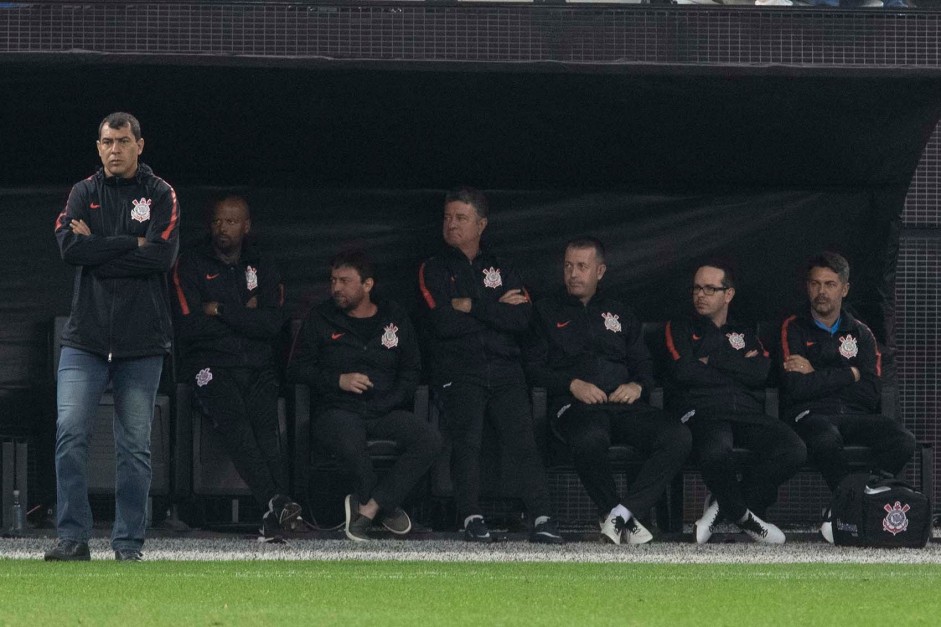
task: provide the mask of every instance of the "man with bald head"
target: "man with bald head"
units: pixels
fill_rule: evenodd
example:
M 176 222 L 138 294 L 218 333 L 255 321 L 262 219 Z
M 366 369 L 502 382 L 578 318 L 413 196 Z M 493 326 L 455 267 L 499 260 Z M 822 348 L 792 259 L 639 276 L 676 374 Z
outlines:
M 534 336 L 527 350 L 527 371 L 533 384 L 547 389 L 550 420 L 554 434 L 569 446 L 581 482 L 598 509 L 601 539 L 619 546 L 649 543 L 654 537 L 642 523 L 686 459 L 690 449 L 690 435 L 687 428 L 647 402 L 654 383 L 651 359 L 643 338 L 642 328 L 632 309 L 600 287 L 607 270 L 604 243 L 593 237 L 579 237 L 566 243 L 563 264 L 563 290 L 537 303 L 533 328 Z M 608 454 L 612 441 L 637 448 L 647 457 L 625 494 L 618 493 Z
M 260 254 L 248 240 L 252 224 L 248 204 L 242 196 L 228 195 L 214 203 L 209 214 L 209 236 L 193 249 L 182 254 L 173 272 L 176 333 L 182 349 L 184 379 L 193 383 L 196 401 L 201 411 L 212 420 L 238 472 L 265 511 L 261 532 L 267 537 L 275 536 L 299 517 L 302 508 L 287 496 L 287 482 L 280 444 L 277 408 L 279 384 L 274 365 L 273 343 L 283 324 L 284 288 L 277 268 L 271 260 Z

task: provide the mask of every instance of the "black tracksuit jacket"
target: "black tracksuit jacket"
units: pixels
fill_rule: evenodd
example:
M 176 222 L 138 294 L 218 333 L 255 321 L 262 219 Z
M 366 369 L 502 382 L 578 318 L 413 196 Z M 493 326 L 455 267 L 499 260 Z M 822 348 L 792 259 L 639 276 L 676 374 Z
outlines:
M 807 411 L 824 415 L 853 414 L 877 414 L 881 397 L 881 356 L 871 330 L 843 309 L 839 328 L 834 336 L 817 326 L 809 314 L 788 317 L 783 323 L 781 329 L 782 352 L 784 360 L 793 354 L 801 355 L 809 360 L 815 371 L 809 374 L 782 371 L 783 406 L 782 417 L 791 422 Z M 851 369 L 854 365 L 860 371 L 860 380 L 855 383 Z
M 651 358 L 643 337 L 642 326 L 629 307 L 599 291 L 585 304 L 563 290 L 559 294 L 537 302 L 533 325 L 533 337 L 527 349 L 526 362 L 527 375 L 532 385 L 544 387 L 555 405 L 561 397 L 571 397 L 569 387 L 572 380 L 579 379 L 593 384 L 609 395 L 622 383 L 637 382 L 643 387 L 642 397 L 646 400 L 654 383 Z
M 244 240 L 239 261 L 231 266 L 217 258 L 208 237 L 193 248 L 183 253 L 173 269 L 174 312 L 177 335 L 187 376 L 206 366 L 256 368 L 273 366 L 273 343 L 283 325 L 284 288 L 279 271 L 273 261 L 261 255 L 252 244 Z M 203 302 L 220 302 L 219 316 L 208 316 L 203 311 Z M 246 308 L 246 304 L 255 296 L 257 308 Z
M 508 375 L 521 377 L 519 336 L 527 330 L 532 313 L 532 303 L 513 305 L 498 302 L 500 297 L 512 289 L 525 289 L 521 277 L 507 261 L 483 249 L 471 263 L 458 249 L 448 247 L 444 252 L 423 262 L 419 271 L 419 283 L 431 330 L 433 382 L 441 384 L 461 375 L 502 378 Z M 451 304 L 452 298 L 472 298 L 471 313 L 456 311 Z
M 692 417 L 691 413 L 726 420 L 735 420 L 736 415 L 750 417 L 750 421 L 765 417 L 765 388 L 770 367 L 770 356 L 759 340 L 754 326 L 729 321 L 719 328 L 708 318 L 697 316 L 691 319 L 668 322 L 665 328 L 665 343 L 671 359 L 671 380 L 667 396 L 669 409 L 681 417 Z M 758 351 L 753 357 L 745 357 L 752 351 Z M 708 363 L 701 362 L 700 358 L 708 358 Z M 766 417 L 769 422 L 775 418 Z
M 135 176 L 129 179 L 106 176 L 102 170 L 73 186 L 65 207 L 56 218 L 55 231 L 62 259 L 76 268 L 71 313 L 61 339 L 63 345 L 91 352 L 110 359 L 133 358 L 170 353 L 172 330 L 167 283 L 167 275 L 178 252 L 180 212 L 174 189 L 141 163 Z M 70 228 L 71 220 L 83 220 L 91 231 L 91 236 L 77 235 Z M 146 246 L 138 246 L 138 237 L 147 238 Z
M 313 309 L 303 325 L 296 356 L 290 370 L 290 380 L 310 385 L 318 396 L 317 403 L 320 409 L 337 408 L 355 412 L 367 418 L 381 417 L 396 408 L 405 408 L 413 398 L 420 378 L 421 359 L 416 334 L 405 310 L 392 301 L 377 301 L 378 332 L 371 337 L 361 337 L 349 322 L 350 318 L 330 300 Z M 339 386 L 340 374 L 357 372 L 368 375 L 374 387 L 361 394 L 344 391 Z

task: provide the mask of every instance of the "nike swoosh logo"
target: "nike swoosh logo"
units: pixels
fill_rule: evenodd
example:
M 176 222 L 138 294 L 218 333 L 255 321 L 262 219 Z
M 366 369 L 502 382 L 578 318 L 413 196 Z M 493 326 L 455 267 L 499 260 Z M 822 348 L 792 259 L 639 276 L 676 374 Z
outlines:
M 558 322 L 556 323 L 556 327 L 560 329 L 566 327 L 570 324 L 571 320 L 564 322 Z
M 207 280 L 212 280 L 218 277 L 219 275 L 218 273 L 214 274 L 208 274 L 207 272 L 206 277 Z
M 695 334 L 692 334 L 692 339 L 695 341 L 697 341 L 701 339 L 701 337 Z
M 96 209 L 100 208 L 100 204 L 92 203 L 89 205 L 91 209 Z
M 814 345 L 816 343 L 812 341 L 808 341 L 804 344 L 808 347 L 810 347 Z
M 332 340 L 336 340 L 342 337 L 346 333 L 331 333 L 331 338 Z

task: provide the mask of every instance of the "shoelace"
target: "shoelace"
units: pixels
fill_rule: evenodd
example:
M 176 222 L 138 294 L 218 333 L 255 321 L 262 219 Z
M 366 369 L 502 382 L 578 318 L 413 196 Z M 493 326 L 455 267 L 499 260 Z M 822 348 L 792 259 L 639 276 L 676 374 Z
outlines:
M 751 515 L 746 520 L 738 525 L 744 530 L 749 530 L 763 537 L 767 537 L 768 533 L 768 529 L 761 525 Z

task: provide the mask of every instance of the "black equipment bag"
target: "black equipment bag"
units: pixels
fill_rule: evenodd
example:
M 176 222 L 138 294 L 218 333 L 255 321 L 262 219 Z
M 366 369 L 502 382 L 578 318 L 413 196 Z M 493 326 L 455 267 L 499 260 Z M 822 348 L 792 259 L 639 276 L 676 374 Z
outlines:
M 859 473 L 850 475 L 843 480 L 834 494 L 831 508 L 834 544 L 846 546 L 923 548 L 927 543 L 931 535 L 932 512 L 929 499 L 905 481 L 889 476 L 874 474 Z

